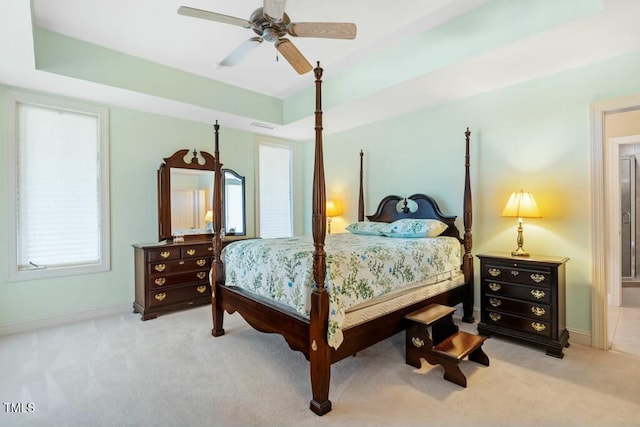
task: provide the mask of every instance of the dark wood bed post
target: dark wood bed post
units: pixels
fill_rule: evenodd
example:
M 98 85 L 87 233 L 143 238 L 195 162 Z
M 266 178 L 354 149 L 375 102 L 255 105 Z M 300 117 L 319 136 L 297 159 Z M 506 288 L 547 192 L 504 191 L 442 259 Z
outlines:
M 364 206 L 363 183 L 363 156 L 364 154 L 362 149 L 360 152 L 360 160 L 359 183 L 359 188 L 358 211 L 358 221 L 364 221 Z
M 468 127 L 465 133 L 466 140 L 465 153 L 465 179 L 463 213 L 464 235 L 464 248 L 463 269 L 466 285 L 466 293 L 463 303 L 463 321 L 469 323 L 473 323 L 474 319 L 473 312 L 474 290 L 474 271 L 472 249 L 472 235 L 471 231 L 472 225 L 472 198 L 470 180 L 470 132 Z
M 219 125 L 217 119 L 214 126 L 215 134 L 214 165 L 213 213 L 213 230 L 214 230 L 212 242 L 213 252 L 213 256 L 211 268 L 211 305 L 213 322 L 212 335 L 217 337 L 218 336 L 224 335 L 223 323 L 224 317 L 224 312 L 221 305 L 217 303 L 216 298 L 218 288 L 218 284 L 223 283 L 224 279 L 223 272 L 223 266 L 221 258 L 222 242 L 222 189 L 222 179 L 220 158 L 219 153 Z
M 315 128 L 315 155 L 313 181 L 312 232 L 314 241 L 313 264 L 314 287 L 311 297 L 310 330 L 309 337 L 309 354 L 312 397 L 309 408 L 318 415 L 323 415 L 331 410 L 331 403 L 328 398 L 329 392 L 331 356 L 327 338 L 329 306 L 328 295 L 325 287 L 326 265 L 326 254 L 324 249 L 326 233 L 326 198 L 323 156 L 321 87 L 323 71 L 319 62 L 314 70 L 316 91 Z

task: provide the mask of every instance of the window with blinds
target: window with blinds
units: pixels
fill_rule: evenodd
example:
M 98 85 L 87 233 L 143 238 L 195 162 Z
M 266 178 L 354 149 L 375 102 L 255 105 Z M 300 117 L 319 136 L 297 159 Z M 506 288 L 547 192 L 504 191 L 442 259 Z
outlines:
M 259 174 L 258 185 L 259 223 L 259 233 L 261 238 L 288 237 L 293 236 L 293 202 L 292 179 L 292 165 L 293 157 L 292 148 L 288 145 L 273 143 L 258 142 Z
M 11 170 L 9 179 L 11 212 L 10 217 L 11 279 L 21 280 L 109 270 L 108 183 L 108 135 L 107 131 L 108 113 L 106 109 L 66 102 L 28 94 L 10 93 L 7 97 L 7 110 L 12 118 L 8 122 Z

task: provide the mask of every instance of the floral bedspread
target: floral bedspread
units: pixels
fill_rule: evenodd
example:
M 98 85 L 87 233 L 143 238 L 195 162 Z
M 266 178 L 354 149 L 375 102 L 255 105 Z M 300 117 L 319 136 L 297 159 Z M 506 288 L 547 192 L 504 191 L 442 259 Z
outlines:
M 343 339 L 341 328 L 345 318 L 346 310 L 369 299 L 383 295 L 394 290 L 422 282 L 442 273 L 459 271 L 462 257 L 461 245 L 457 239 L 450 237 L 422 238 L 396 238 L 339 233 L 326 236 L 325 246 L 327 267 L 326 286 L 329 297 L 329 317 L 328 340 L 330 346 L 338 348 Z M 222 255 L 224 261 L 227 286 L 238 286 L 292 307 L 301 315 L 309 317 L 310 307 L 310 296 L 313 284 L 313 242 L 310 236 L 288 238 L 244 240 L 232 243 L 224 248 Z

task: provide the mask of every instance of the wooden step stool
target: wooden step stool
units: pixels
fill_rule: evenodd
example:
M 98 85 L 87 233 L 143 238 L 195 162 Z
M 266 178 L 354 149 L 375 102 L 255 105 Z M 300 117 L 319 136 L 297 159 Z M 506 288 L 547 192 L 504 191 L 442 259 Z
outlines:
M 409 323 L 406 332 L 406 363 L 417 368 L 421 367 L 420 358 L 425 359 L 431 365 L 442 365 L 445 371 L 444 378 L 463 387 L 467 385 L 466 378 L 458 366 L 459 362 L 468 356 L 469 360 L 489 367 L 489 358 L 483 351 L 481 346 L 488 337 L 480 335 L 476 335 L 461 331 L 453 321 L 454 308 L 438 304 L 432 304 L 427 307 L 414 311 L 404 317 Z M 433 339 L 429 334 L 429 327 L 431 327 Z

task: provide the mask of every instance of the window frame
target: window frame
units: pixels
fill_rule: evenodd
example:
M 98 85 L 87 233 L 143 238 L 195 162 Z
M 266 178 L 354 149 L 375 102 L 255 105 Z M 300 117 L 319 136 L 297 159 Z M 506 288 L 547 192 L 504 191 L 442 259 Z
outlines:
M 261 228 L 260 185 L 260 146 L 264 145 L 286 149 L 290 151 L 290 159 L 289 170 L 291 199 L 290 209 L 291 227 L 291 236 L 295 236 L 297 228 L 297 219 L 295 214 L 296 192 L 299 185 L 296 185 L 295 166 L 297 155 L 297 145 L 291 142 L 276 139 L 263 136 L 257 136 L 255 140 L 255 168 L 256 172 L 255 177 L 255 224 L 256 236 L 261 236 Z
M 8 261 L 7 272 L 9 281 L 21 281 L 69 276 L 110 271 L 111 267 L 110 219 L 109 156 L 109 110 L 104 107 L 38 94 L 9 89 L 5 91 L 4 100 L 6 139 L 6 154 L 7 210 L 7 237 Z M 96 116 L 97 120 L 98 150 L 99 159 L 98 164 L 99 178 L 100 220 L 100 262 L 92 265 L 85 264 L 69 265 L 40 269 L 20 270 L 17 262 L 18 242 L 17 217 L 16 213 L 18 189 L 18 131 L 19 125 L 18 108 L 19 104 L 38 106 L 46 108 Z

